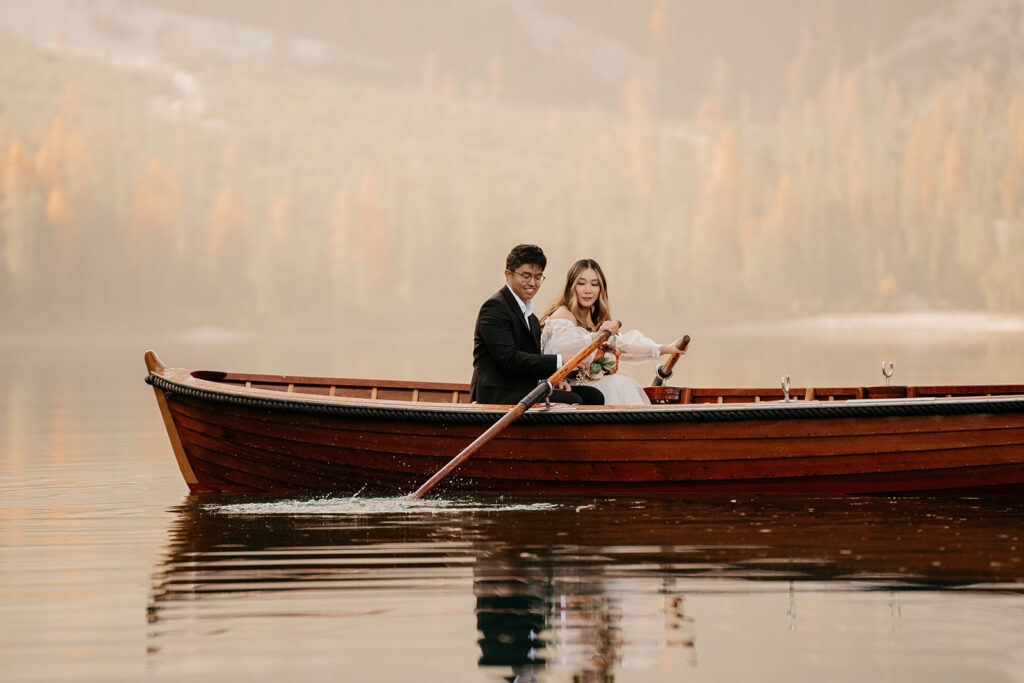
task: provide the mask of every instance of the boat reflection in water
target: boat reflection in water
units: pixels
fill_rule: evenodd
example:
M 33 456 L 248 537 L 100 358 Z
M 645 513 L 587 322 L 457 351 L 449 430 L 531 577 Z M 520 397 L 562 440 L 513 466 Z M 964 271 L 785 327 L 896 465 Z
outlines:
M 394 499 L 240 500 L 235 498 L 188 497 L 170 531 L 170 543 L 165 560 L 155 571 L 150 605 L 150 656 L 214 651 L 233 647 L 215 639 L 233 631 L 251 634 L 254 628 L 303 635 L 303 629 L 279 620 L 317 619 L 318 626 L 306 626 L 308 637 L 294 637 L 290 645 L 312 661 L 331 655 L 342 639 L 350 666 L 361 637 L 371 651 L 377 638 L 391 639 L 393 647 L 415 652 L 417 640 L 443 666 L 465 665 L 472 642 L 450 634 L 471 633 L 474 624 L 478 638 L 474 655 L 479 668 L 521 681 L 572 676 L 586 680 L 611 680 L 622 669 L 643 669 L 674 657 L 675 666 L 697 667 L 702 624 L 687 615 L 687 599 L 712 594 L 790 593 L 790 627 L 801 591 L 900 591 L 962 589 L 1024 595 L 1021 534 L 1024 504 L 1015 499 L 941 500 L 912 498 L 546 499 L 535 502 L 483 496 L 410 505 Z M 343 617 L 349 625 L 343 639 L 322 618 Z

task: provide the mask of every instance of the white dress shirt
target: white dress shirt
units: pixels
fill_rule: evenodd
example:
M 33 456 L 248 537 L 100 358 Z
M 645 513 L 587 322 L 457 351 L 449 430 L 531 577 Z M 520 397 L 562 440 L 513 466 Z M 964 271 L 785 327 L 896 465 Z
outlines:
M 519 306 L 524 316 L 528 329 L 529 327 L 529 319 L 533 312 L 534 308 L 534 301 L 531 299 L 525 303 L 507 283 L 506 286 Z M 562 358 L 561 354 L 555 354 L 557 358 L 556 362 L 559 369 L 562 367 Z
M 532 299 L 525 303 L 508 284 L 506 286 L 519 306 L 529 327 L 529 317 L 532 315 L 534 307 L 534 303 Z

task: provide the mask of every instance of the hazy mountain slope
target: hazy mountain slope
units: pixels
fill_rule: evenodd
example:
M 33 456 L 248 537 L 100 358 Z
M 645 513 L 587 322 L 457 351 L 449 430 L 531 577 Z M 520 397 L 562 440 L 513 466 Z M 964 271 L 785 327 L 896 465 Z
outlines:
M 60 45 L 72 51 L 178 64 L 189 69 L 206 59 L 267 60 L 329 71 L 356 81 L 393 86 L 415 84 L 431 74 L 464 91 L 500 88 L 503 97 L 561 104 L 576 103 L 618 106 L 622 84 L 628 76 L 658 74 L 658 104 L 664 112 L 687 115 L 710 86 L 720 88 L 727 104 L 772 113 L 784 94 L 776 83 L 797 53 L 804 56 L 803 76 L 811 86 L 834 68 L 859 64 L 876 54 L 878 66 L 911 80 L 927 81 L 931 73 L 967 64 L 1005 71 L 1021 34 L 1022 0 L 868 0 L 864 2 L 785 0 L 755 4 L 744 0 L 593 3 L 583 0 L 449 0 L 442 2 L 311 0 L 284 3 L 279 0 L 233 0 L 211 3 L 200 0 L 5 0 L 0 3 L 0 29 L 41 44 Z

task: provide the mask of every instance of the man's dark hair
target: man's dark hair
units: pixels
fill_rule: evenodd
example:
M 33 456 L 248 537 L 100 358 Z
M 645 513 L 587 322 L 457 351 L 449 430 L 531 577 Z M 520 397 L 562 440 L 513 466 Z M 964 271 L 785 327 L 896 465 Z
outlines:
M 508 255 L 506 261 L 506 270 L 515 271 L 518 267 L 524 264 L 532 264 L 539 265 L 542 270 L 546 267 L 547 259 L 540 247 L 532 244 L 519 244 L 512 249 Z

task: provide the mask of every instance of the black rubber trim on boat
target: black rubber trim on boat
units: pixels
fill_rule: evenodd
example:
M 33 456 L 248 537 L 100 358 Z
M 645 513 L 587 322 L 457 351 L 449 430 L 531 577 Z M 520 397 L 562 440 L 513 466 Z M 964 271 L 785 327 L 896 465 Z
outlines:
M 747 404 L 741 407 L 724 407 L 720 404 L 701 404 L 685 407 L 644 410 L 635 408 L 597 410 L 531 411 L 523 414 L 516 422 L 526 424 L 548 425 L 565 424 L 636 424 L 726 422 L 765 420 L 805 420 L 966 415 L 1024 413 L 1024 396 L 1019 397 L 967 398 L 961 400 L 901 399 L 838 403 L 826 402 L 804 405 L 794 402 L 768 406 Z M 168 394 L 249 408 L 362 419 L 440 423 L 494 423 L 507 413 L 501 410 L 450 410 L 431 407 L 415 408 L 325 403 L 263 397 L 240 396 L 187 386 L 152 374 L 144 381 Z

